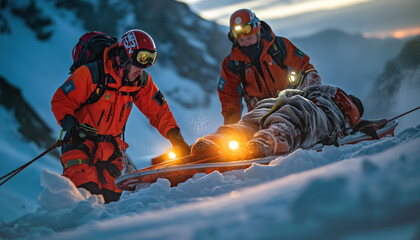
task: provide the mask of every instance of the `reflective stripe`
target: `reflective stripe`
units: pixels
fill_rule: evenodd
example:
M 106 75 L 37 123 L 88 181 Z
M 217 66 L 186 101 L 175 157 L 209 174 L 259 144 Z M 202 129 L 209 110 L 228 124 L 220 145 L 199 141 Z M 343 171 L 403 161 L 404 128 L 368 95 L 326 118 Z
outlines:
M 79 159 L 73 159 L 75 160 L 70 160 L 65 164 L 64 168 L 67 168 L 74 165 L 81 164 L 88 164 L 89 162 L 89 160 Z

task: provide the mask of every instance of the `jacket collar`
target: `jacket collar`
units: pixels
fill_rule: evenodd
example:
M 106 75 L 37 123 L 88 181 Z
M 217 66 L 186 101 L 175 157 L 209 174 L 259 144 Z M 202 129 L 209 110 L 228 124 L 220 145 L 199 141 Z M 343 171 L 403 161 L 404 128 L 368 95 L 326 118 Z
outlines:
M 105 49 L 104 54 L 104 66 L 105 74 L 109 74 L 113 77 L 115 81 L 114 83 L 110 82 L 108 84 L 115 88 L 119 88 L 122 84 L 122 79 L 123 75 L 122 70 L 118 67 L 119 65 L 119 60 L 117 56 L 110 56 L 111 54 L 110 53 L 118 47 L 118 43 L 116 43 Z
M 261 25 L 261 30 L 260 43 L 259 43 L 263 49 L 262 51 L 262 55 L 267 54 L 268 50 L 271 45 L 275 40 L 275 36 L 276 37 L 271 28 L 266 22 L 262 21 L 260 21 Z M 235 41 L 234 40 L 232 47 L 232 49 L 230 55 L 230 59 L 238 61 L 249 61 L 250 59 L 241 50 L 237 42 Z

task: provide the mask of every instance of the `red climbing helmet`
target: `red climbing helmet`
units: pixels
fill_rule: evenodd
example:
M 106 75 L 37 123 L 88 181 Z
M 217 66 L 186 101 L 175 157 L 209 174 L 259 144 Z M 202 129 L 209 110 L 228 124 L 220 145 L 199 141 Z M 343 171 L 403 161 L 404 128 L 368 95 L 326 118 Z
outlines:
M 259 31 L 260 27 L 260 21 L 252 11 L 248 9 L 240 9 L 235 12 L 231 15 L 230 22 L 230 31 L 232 35 L 235 39 L 254 34 Z
M 120 47 L 124 47 L 125 51 L 130 59 L 132 64 L 138 67 L 145 68 L 149 67 L 155 63 L 157 57 L 157 53 L 155 44 L 153 40 L 150 35 L 143 31 L 138 29 L 130 30 L 123 35 L 119 44 Z

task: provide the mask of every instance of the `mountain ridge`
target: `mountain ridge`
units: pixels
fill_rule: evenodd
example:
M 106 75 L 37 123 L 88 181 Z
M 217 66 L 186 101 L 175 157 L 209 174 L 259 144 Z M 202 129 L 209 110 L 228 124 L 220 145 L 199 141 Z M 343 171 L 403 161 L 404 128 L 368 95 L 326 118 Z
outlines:
M 393 114 L 400 96 L 405 95 L 404 97 L 413 102 L 413 104 L 420 102 L 420 97 L 416 94 L 404 94 L 406 89 L 411 91 L 409 92 L 414 92 L 420 90 L 420 35 L 419 37 L 414 38 L 405 44 L 398 56 L 387 62 L 386 66 L 382 74 L 376 79 L 375 84 L 378 88 L 372 89 L 366 100 L 366 107 L 374 114 Z
M 46 148 L 51 146 L 57 141 L 51 137 L 52 133 L 51 129 L 39 116 L 27 102 L 22 96 L 21 91 L 17 88 L 10 84 L 4 77 L 0 76 L 0 105 L 5 107 L 8 110 L 12 112 L 16 120 L 19 125 L 18 131 L 22 134 L 26 141 L 34 142 L 38 146 L 42 148 Z M 52 153 L 57 159 L 60 156 L 58 151 L 53 151 Z

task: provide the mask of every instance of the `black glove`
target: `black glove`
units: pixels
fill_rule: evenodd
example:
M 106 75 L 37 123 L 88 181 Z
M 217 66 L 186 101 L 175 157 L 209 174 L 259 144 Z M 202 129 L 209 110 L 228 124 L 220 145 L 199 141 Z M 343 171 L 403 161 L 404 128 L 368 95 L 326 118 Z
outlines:
M 86 139 L 88 135 L 88 132 L 84 129 L 80 127 L 82 125 L 76 125 L 78 126 L 74 126 L 70 131 L 69 134 L 71 142 L 74 145 L 79 145 L 83 143 Z
M 73 116 L 71 115 L 66 115 L 64 119 L 61 122 L 62 128 L 66 131 L 66 135 L 64 139 L 66 141 L 70 141 L 74 145 L 79 145 L 83 143 L 89 135 L 95 135 L 99 131 L 98 130 L 92 127 L 87 124 L 79 124 L 78 120 Z
M 173 148 L 177 154 L 177 158 L 178 157 L 186 156 L 190 154 L 190 149 L 189 145 L 185 142 L 182 136 L 179 128 L 174 128 L 170 130 L 169 130 L 167 134 L 167 138 L 169 139 L 171 143 Z

